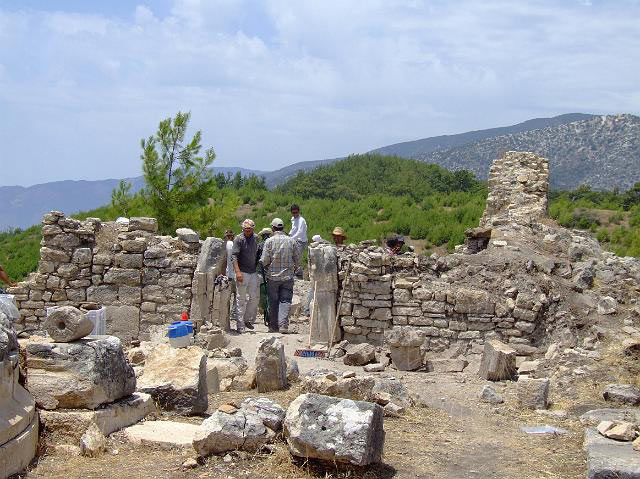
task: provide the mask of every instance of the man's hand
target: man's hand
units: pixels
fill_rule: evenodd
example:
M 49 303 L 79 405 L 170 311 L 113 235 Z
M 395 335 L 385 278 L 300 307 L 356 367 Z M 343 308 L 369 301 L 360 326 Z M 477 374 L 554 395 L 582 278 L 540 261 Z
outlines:
M 236 273 L 236 280 L 238 284 L 242 284 L 243 282 L 243 273 L 239 271 L 237 272 Z

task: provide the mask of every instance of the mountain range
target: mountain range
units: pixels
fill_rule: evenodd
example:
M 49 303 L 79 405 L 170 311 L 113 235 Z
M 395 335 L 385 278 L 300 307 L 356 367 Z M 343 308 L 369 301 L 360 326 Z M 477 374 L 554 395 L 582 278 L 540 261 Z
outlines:
M 400 156 L 438 164 L 449 169 L 468 169 L 482 179 L 486 178 L 490 163 L 504 151 L 513 150 L 532 151 L 548 158 L 551 166 L 551 186 L 558 189 L 572 189 L 585 184 L 597 189 L 628 188 L 640 180 L 640 117 L 628 114 L 603 116 L 578 113 L 571 113 L 548 118 L 538 118 L 509 126 L 427 138 L 394 144 L 371 150 L 375 153 Z M 68 213 L 95 208 L 110 201 L 112 189 L 118 185 L 118 179 L 91 181 L 58 181 L 26 187 L 14 186 L 0 186 L 0 201 L 4 206 L 0 215 L 0 230 L 16 227 L 24 228 L 39 222 L 44 212 L 55 209 Z M 214 173 L 234 174 L 239 171 L 244 175 L 254 174 L 264 176 L 268 186 L 273 187 L 286 181 L 299 171 L 312 169 L 320 165 L 338 161 L 343 158 L 336 158 L 296 163 L 270 172 L 236 168 L 214 168 Z M 139 191 L 144 185 L 143 177 L 127 178 L 132 184 L 132 191 Z

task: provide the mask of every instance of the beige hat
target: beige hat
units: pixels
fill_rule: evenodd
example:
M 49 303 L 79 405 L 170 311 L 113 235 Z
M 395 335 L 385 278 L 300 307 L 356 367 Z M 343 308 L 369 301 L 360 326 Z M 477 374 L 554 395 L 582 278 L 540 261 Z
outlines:
M 271 226 L 279 228 L 284 226 L 284 223 L 282 219 L 278 218 L 274 218 L 271 223 Z
M 346 238 L 346 236 L 343 229 L 340 227 L 335 227 L 333 231 L 332 230 L 332 235 L 339 236 Z
M 255 224 L 253 220 L 247 218 L 243 221 L 242 226 L 243 230 L 245 228 L 250 228 L 254 229 L 255 228 Z
M 272 229 L 267 227 L 261 229 L 258 235 L 261 236 L 265 234 L 269 234 L 269 235 L 273 233 Z

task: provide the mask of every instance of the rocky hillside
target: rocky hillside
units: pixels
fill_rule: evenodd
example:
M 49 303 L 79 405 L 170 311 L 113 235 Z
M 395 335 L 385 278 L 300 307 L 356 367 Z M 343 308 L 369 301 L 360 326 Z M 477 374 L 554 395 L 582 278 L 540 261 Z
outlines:
M 453 148 L 414 155 L 416 159 L 440 165 L 448 169 L 466 169 L 475 173 L 481 178 L 486 178 L 491 162 L 505 151 L 513 150 L 533 152 L 549 159 L 551 174 L 551 187 L 555 189 L 573 189 L 584 184 L 589 185 L 594 189 L 605 190 L 617 187 L 624 190 L 631 187 L 640 180 L 640 117 L 628 114 L 622 115 L 598 116 L 585 120 L 534 130 L 525 131 L 495 137 Z

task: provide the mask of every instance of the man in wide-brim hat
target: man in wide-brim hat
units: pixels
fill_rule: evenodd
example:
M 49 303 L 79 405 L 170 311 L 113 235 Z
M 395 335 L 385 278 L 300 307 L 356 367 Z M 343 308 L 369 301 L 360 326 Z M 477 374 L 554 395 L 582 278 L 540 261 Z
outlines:
M 344 232 L 344 230 L 340 227 L 336 226 L 332 232 L 333 241 L 336 246 L 340 246 L 343 245 L 347 238 L 347 237 Z

